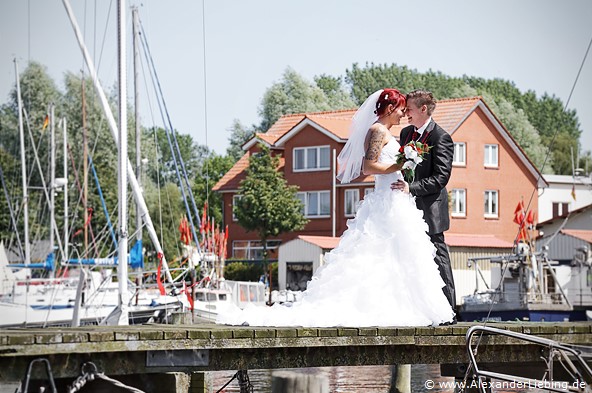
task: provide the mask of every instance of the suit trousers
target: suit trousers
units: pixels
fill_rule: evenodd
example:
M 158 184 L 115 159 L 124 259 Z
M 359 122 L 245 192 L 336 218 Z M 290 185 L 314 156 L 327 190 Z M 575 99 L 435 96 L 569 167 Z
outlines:
M 445 243 L 444 234 L 442 233 L 438 233 L 434 234 L 429 234 L 430 238 L 436 249 L 435 261 L 438 267 L 441 277 L 444 282 L 443 292 L 448 300 L 453 310 L 456 310 L 455 288 L 454 281 L 448 249 Z

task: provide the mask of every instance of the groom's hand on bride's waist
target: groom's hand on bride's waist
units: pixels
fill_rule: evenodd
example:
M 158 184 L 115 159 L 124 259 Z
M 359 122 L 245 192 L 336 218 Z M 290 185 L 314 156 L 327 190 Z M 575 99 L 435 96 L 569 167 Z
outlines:
M 402 191 L 406 193 L 409 193 L 409 187 L 408 183 L 403 180 L 398 180 L 398 181 L 391 184 L 391 189 L 393 190 L 397 190 Z

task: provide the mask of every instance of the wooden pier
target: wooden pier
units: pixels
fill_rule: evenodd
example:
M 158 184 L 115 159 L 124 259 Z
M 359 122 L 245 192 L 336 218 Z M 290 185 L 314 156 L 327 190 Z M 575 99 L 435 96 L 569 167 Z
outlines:
M 73 328 L 19 329 L 0 329 L 0 382 L 22 380 L 28 366 L 33 359 L 43 358 L 49 361 L 54 378 L 74 378 L 80 375 L 82 363 L 91 362 L 105 375 L 158 374 L 173 372 L 189 373 L 218 370 L 241 370 L 341 366 L 412 364 L 467 364 L 466 332 L 475 323 L 460 323 L 452 326 L 432 327 L 329 328 L 291 328 L 237 327 L 214 325 L 149 325 L 108 327 L 98 326 Z M 543 337 L 566 344 L 592 345 L 592 322 L 548 323 L 487 323 L 493 327 Z M 485 363 L 535 362 L 540 360 L 540 350 L 537 346 L 502 336 L 484 336 L 479 351 L 479 360 Z

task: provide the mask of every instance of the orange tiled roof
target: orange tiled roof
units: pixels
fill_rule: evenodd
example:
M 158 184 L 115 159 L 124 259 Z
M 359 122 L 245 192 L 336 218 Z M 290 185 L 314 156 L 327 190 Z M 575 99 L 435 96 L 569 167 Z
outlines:
M 259 133 L 255 136 L 273 146 L 281 138 L 304 120 L 308 119 L 344 141 L 348 139 L 351 120 L 357 109 L 342 110 L 284 115 L 278 119 L 266 133 Z M 450 133 L 454 132 L 475 106 L 481 101 L 481 97 L 470 97 L 444 100 L 438 101 L 436 109 L 433 114 L 433 120 Z M 242 179 L 240 174 L 248 165 L 248 160 L 243 157 L 235 165 L 214 187 L 213 191 L 235 190 Z M 392 133 L 398 136 L 401 129 L 408 125 L 406 118 L 401 118 L 401 124 L 391 128 Z
M 323 249 L 331 249 L 335 248 L 339 244 L 340 238 L 338 237 L 319 236 L 305 235 L 299 235 L 297 238 L 318 246 Z
M 444 100 L 438 101 L 436 109 L 433 114 L 433 120 L 450 133 L 454 131 L 468 115 L 470 111 L 481 99 L 481 97 L 472 97 Z M 345 140 L 348 138 L 350 124 L 356 109 L 326 112 L 318 112 L 299 115 L 302 119 L 307 118 L 329 131 L 338 137 Z M 391 131 L 398 136 L 401 129 L 409 125 L 405 116 L 399 125 L 391 127 Z M 273 133 L 278 139 L 290 130 L 286 130 L 280 135 L 277 128 Z
M 578 239 L 583 240 L 589 243 L 592 243 L 592 230 L 584 230 L 566 229 L 562 229 L 561 233 L 578 238 Z
M 454 247 L 466 247 L 489 248 L 513 248 L 513 243 L 497 238 L 492 235 L 466 234 L 446 233 L 445 236 L 446 245 Z

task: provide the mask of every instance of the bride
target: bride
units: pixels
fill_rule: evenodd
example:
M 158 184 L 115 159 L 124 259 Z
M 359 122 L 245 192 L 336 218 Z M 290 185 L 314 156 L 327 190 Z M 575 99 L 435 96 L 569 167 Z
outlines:
M 373 93 L 358 110 L 353 119 L 349 139 L 339 156 L 338 178 L 343 185 L 363 174 L 375 174 L 375 191 L 365 196 L 354 218 L 348 221 L 348 227 L 342 236 L 339 245 L 325 256 L 325 263 L 308 284 L 300 300 L 291 306 L 276 304 L 271 307 L 249 306 L 243 310 L 233 307 L 220 311 L 216 323 L 235 325 L 328 327 L 343 326 L 358 327 L 381 326 L 420 326 L 437 325 L 452 321 L 454 313 L 442 291 L 444 284 L 434 261 L 435 249 L 427 234 L 428 226 L 423 219 L 423 212 L 417 209 L 412 195 L 391 189 L 390 184 L 402 178 L 401 171 L 402 164 L 395 164 L 400 145 L 390 133 L 391 126 L 398 124 L 404 115 L 406 104 L 404 96 L 397 89 L 384 89 Z

